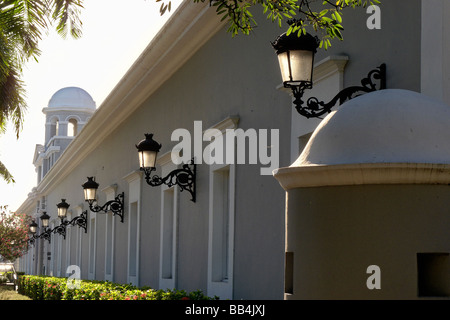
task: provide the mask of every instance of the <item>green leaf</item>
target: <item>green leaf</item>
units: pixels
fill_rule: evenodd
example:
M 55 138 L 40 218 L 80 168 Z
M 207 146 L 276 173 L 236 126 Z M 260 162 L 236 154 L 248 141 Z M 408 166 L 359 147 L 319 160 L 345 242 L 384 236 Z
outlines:
M 340 14 L 338 14 L 340 13 L 336 11 L 335 14 L 335 19 L 340 23 L 342 23 L 342 18 Z
M 328 9 L 325 9 L 321 11 L 318 16 L 321 17 L 328 13 Z
M 287 31 L 286 34 L 288 36 L 293 32 L 293 28 L 294 27 L 290 26 Z

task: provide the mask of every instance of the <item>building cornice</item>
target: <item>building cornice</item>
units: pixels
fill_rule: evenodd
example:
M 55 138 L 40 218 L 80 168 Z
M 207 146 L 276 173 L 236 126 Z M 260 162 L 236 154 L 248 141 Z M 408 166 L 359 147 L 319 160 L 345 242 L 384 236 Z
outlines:
M 96 109 L 90 108 L 76 108 L 68 106 L 67 107 L 63 106 L 61 107 L 47 107 L 42 109 L 42 111 L 44 114 L 48 114 L 59 113 L 62 111 L 71 112 L 77 114 L 81 112 L 82 113 L 88 113 L 92 114 L 95 113 Z
M 314 73 L 313 75 L 314 83 L 317 83 L 324 79 L 328 78 L 329 76 L 338 72 L 343 73 L 346 65 L 349 60 L 349 56 L 339 55 L 333 55 L 325 58 L 321 60 L 314 65 Z
M 321 165 L 301 166 L 294 166 L 276 169 L 273 174 L 280 184 L 286 191 L 290 189 L 312 187 L 339 186 L 359 185 L 404 184 L 413 184 L 446 185 L 450 184 L 450 164 L 416 163 L 362 163 L 358 164 Z

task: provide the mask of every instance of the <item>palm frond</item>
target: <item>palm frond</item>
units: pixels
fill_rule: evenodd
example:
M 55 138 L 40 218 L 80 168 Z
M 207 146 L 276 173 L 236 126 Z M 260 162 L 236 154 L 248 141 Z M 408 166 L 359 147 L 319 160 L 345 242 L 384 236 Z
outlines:
M 8 183 L 14 183 L 15 181 L 13 177 L 10 172 L 9 172 L 1 161 L 0 162 L 0 176 Z
M 25 91 L 23 85 L 23 81 L 19 77 L 15 69 L 10 69 L 9 72 L 4 81 L 0 82 L 0 131 L 6 127 L 6 122 L 10 121 L 13 123 L 16 135 L 18 137 L 23 125 L 24 114 L 27 108 L 27 105 L 25 99 Z
M 69 32 L 73 38 L 79 38 L 82 34 L 82 23 L 80 17 L 80 8 L 83 8 L 82 1 L 78 0 L 52 0 L 51 5 L 52 19 L 57 22 L 56 30 L 62 37 L 66 38 Z

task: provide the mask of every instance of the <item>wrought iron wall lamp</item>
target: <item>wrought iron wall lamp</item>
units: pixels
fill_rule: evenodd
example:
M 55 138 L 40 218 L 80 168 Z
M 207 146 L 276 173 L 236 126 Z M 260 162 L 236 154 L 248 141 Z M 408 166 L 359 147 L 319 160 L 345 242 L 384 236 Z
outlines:
M 307 33 L 300 36 L 295 33 L 287 34 L 283 33 L 272 44 L 277 54 L 284 87 L 292 89 L 294 97 L 294 104 L 296 109 L 299 114 L 308 118 L 314 117 L 318 118 L 325 114 L 330 112 L 337 102 L 342 103 L 364 93 L 376 91 L 377 87 L 373 80 L 380 80 L 379 90 L 386 88 L 386 65 L 384 64 L 377 68 L 369 72 L 367 77 L 361 80 L 361 86 L 353 86 L 344 89 L 340 92 L 330 101 L 326 103 L 314 97 L 309 98 L 305 106 L 302 98 L 305 90 L 313 88 L 313 72 L 314 56 L 319 45 L 319 39 Z
M 97 204 L 97 191 L 99 184 L 95 182 L 94 177 L 87 177 L 88 180 L 82 185 L 84 192 L 85 201 L 87 201 L 89 205 L 90 210 L 94 212 L 102 212 L 106 213 L 110 210 L 114 215 L 118 215 L 121 219 L 122 224 L 124 220 L 124 192 L 117 195 L 114 200 L 107 201 L 102 207 Z
M 36 234 L 38 227 L 38 226 L 34 219 L 33 219 L 29 226 L 29 229 L 30 233 L 34 235 L 35 234 Z
M 37 224 L 34 220 L 30 223 L 29 227 L 29 231 L 32 235 L 32 237 L 28 239 L 29 242 L 34 245 L 35 240 L 41 238 L 48 241 L 50 243 L 51 236 L 52 230 L 48 226 L 50 218 L 50 216 L 44 211 L 40 217 L 41 223 L 44 231 L 41 234 L 37 235 L 37 229 L 39 228 Z
M 37 233 L 38 226 L 34 219 L 33 219 L 29 226 L 29 232 L 31 235 L 28 240 L 31 245 L 34 245 L 35 241 L 35 240 L 39 238 L 39 235 L 35 234 Z
M 49 244 L 50 243 L 51 235 L 51 231 L 52 231 L 48 226 L 50 218 L 50 216 L 44 211 L 42 215 L 40 216 L 42 227 L 44 228 L 44 232 L 39 235 L 39 238 L 43 238 L 44 240 L 48 240 Z
M 61 235 L 66 239 L 66 228 L 69 224 L 73 226 L 77 225 L 85 230 L 85 234 L 87 231 L 87 210 L 83 211 L 81 215 L 76 217 L 69 221 L 66 220 L 67 212 L 70 205 L 63 198 L 57 206 L 57 212 L 58 216 L 61 220 L 61 224 L 52 229 L 48 228 L 50 216 L 45 212 L 40 217 L 44 231 L 41 235 L 37 235 L 38 224 L 34 220 L 30 223 L 29 227 L 29 231 L 32 236 L 27 240 L 34 245 L 36 239 L 42 238 L 48 240 L 50 243 L 51 233 L 57 233 Z
M 67 212 L 70 205 L 66 201 L 65 199 L 61 199 L 61 202 L 57 204 L 57 212 L 58 216 L 61 220 L 60 225 L 55 227 L 52 231 L 53 233 L 57 233 L 61 235 L 66 239 L 66 228 L 69 224 L 73 226 L 77 225 L 85 230 L 85 233 L 87 233 L 87 210 L 83 211 L 81 215 L 73 218 L 71 221 L 66 220 Z
M 164 184 L 170 187 L 176 185 L 180 186 L 180 191 L 187 190 L 191 195 L 191 201 L 196 202 L 196 189 L 195 185 L 196 175 L 196 165 L 193 158 L 188 164 L 183 164 L 182 168 L 171 171 L 167 176 L 163 178 L 156 175 L 151 176 L 152 171 L 156 171 L 156 163 L 157 155 L 162 145 L 152 139 L 153 134 L 145 134 L 145 139 L 141 140 L 136 146 L 139 156 L 140 170 L 144 171 L 146 183 L 153 187 Z

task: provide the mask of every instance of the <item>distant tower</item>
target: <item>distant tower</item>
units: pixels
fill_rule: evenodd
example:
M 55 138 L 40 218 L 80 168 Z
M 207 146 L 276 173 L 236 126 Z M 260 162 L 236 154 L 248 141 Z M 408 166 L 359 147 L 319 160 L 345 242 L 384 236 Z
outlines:
M 96 110 L 96 106 L 95 102 L 89 94 L 83 89 L 76 87 L 68 87 L 58 90 L 49 101 L 48 106 L 41 111 L 46 115 L 45 134 L 45 144 L 36 146 L 34 162 L 38 176 L 38 183 L 52 167 L 62 153 L 87 122 Z

